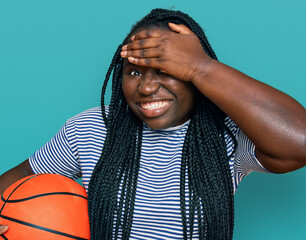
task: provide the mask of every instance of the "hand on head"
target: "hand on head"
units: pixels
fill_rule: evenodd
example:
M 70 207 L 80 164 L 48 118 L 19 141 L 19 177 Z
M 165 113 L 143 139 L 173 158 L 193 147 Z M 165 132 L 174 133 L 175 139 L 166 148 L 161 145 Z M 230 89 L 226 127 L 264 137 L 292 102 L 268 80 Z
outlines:
M 211 59 L 205 52 L 197 36 L 186 26 L 170 23 L 168 25 L 172 31 L 167 30 L 155 27 L 137 33 L 131 37 L 131 42 L 122 47 L 121 56 L 128 59 L 128 61 L 136 65 L 158 69 L 182 81 L 192 81 L 198 69 L 211 60 Z

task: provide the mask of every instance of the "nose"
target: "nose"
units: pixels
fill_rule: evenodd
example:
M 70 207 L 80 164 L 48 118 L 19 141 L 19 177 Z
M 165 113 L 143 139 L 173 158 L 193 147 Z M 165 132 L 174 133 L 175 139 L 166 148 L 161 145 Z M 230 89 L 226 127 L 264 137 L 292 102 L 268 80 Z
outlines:
M 155 93 L 159 90 L 160 86 L 160 85 L 157 78 L 152 74 L 145 74 L 141 80 L 140 79 L 139 87 L 138 89 L 140 94 L 145 95 L 151 95 Z

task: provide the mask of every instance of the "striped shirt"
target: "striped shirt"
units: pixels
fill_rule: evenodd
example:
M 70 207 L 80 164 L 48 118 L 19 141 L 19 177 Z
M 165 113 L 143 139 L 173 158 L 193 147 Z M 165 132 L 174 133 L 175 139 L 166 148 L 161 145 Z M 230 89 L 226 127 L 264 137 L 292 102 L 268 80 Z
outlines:
M 161 130 L 153 130 L 144 124 L 139 174 L 138 178 L 132 228 L 130 239 L 182 239 L 182 226 L 180 206 L 180 168 L 183 145 L 190 120 L 181 125 Z M 102 116 L 100 106 L 83 112 L 68 120 L 56 135 L 46 144 L 29 158 L 31 167 L 35 173 L 57 173 L 75 179 L 82 177 L 83 185 L 87 191 L 91 175 L 95 166 L 101 155 L 106 134 L 106 130 Z M 237 149 L 229 160 L 234 190 L 235 192 L 240 181 L 252 171 L 267 172 L 256 158 L 254 145 L 230 118 L 226 118 L 225 123 L 237 138 Z M 228 156 L 232 155 L 234 143 L 230 136 L 225 133 L 225 138 Z M 198 238 L 197 222 L 195 217 L 194 239 Z

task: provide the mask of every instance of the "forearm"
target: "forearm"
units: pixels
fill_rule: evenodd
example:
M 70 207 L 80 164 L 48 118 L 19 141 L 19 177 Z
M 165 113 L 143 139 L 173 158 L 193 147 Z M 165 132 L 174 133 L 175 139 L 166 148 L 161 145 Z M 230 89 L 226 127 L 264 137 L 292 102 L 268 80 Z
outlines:
M 5 189 L 18 180 L 24 177 L 34 174 L 31 168 L 28 160 L 26 160 L 14 168 L 6 172 L 0 176 L 0 194 L 2 194 L 5 190 Z
M 304 107 L 288 95 L 250 77 L 230 67 L 216 61 L 212 60 L 207 65 L 207 63 L 200 68 L 192 81 L 199 90 L 212 101 L 234 121 L 251 140 L 255 145 L 261 157 L 265 158 L 295 161 L 301 167 L 305 165 L 306 157 L 306 112 Z

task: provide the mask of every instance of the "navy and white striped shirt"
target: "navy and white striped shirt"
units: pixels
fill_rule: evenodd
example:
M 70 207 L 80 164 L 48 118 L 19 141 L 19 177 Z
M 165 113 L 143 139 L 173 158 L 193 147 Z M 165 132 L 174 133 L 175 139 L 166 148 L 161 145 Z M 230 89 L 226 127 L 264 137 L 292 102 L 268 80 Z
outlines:
M 144 124 L 140 166 L 136 194 L 134 213 L 130 239 L 182 239 L 182 226 L 180 206 L 180 168 L 183 145 L 189 121 L 181 125 L 161 130 L 153 130 Z M 87 191 L 92 172 L 101 155 L 106 134 L 106 130 L 102 116 L 100 106 L 81 113 L 70 119 L 50 141 L 29 158 L 31 167 L 35 173 L 57 173 L 75 179 L 82 177 L 84 187 Z M 236 191 L 239 182 L 252 171 L 267 172 L 257 160 L 255 154 L 255 147 L 231 119 L 226 118 L 225 123 L 235 135 L 238 143 L 236 151 L 229 161 L 232 176 L 234 191 Z M 228 157 L 233 151 L 233 142 L 230 136 L 225 134 Z M 197 219 L 196 217 L 193 237 L 198 238 Z

